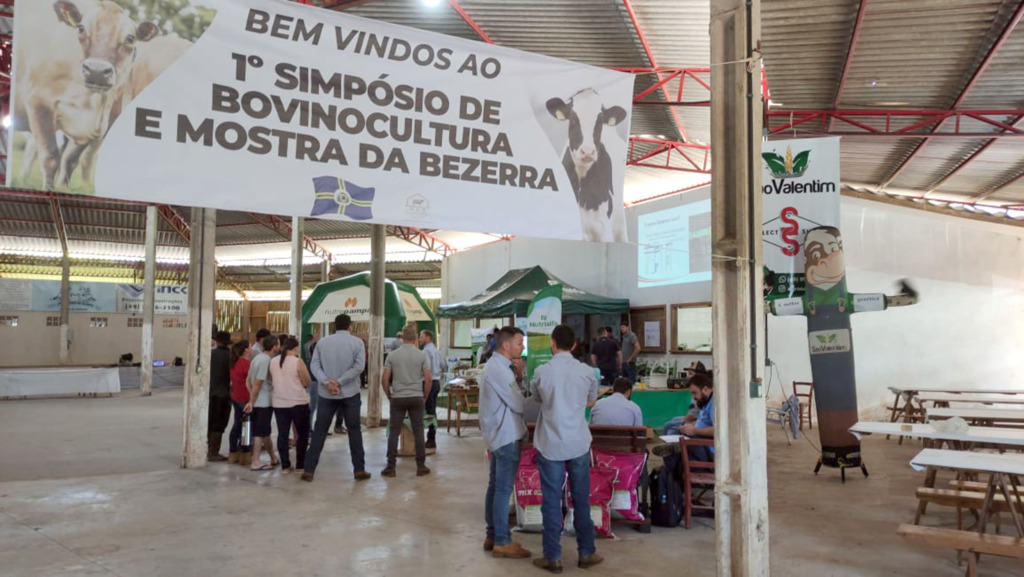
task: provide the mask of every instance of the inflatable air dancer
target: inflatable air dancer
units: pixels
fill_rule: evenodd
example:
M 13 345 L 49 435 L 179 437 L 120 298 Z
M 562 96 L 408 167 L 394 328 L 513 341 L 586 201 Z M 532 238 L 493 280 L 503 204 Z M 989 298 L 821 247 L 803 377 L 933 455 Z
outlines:
M 822 226 L 807 231 L 804 242 L 806 288 L 803 296 L 777 299 L 769 303 L 770 311 L 777 316 L 802 315 L 807 318 L 809 348 L 821 446 L 821 454 L 814 472 L 818 473 L 822 465 L 839 469 L 845 483 L 845 469 L 859 467 L 866 477 L 868 473 L 861 456 L 859 440 L 848 431 L 858 420 L 858 410 L 853 347 L 850 317 L 852 313 L 884 310 L 889 307 L 913 305 L 918 301 L 917 292 L 901 280 L 901 294 L 893 296 L 877 293 L 856 294 L 847 292 L 843 248 L 840 232 L 836 227 Z

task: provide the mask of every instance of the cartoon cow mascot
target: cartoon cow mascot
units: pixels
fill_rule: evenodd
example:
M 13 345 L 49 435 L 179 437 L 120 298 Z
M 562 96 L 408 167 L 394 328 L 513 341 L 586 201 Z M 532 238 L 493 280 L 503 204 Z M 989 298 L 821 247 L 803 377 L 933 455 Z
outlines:
M 547 111 L 559 121 L 568 121 L 568 143 L 563 155 L 563 166 L 571 182 L 579 208 L 584 238 L 591 241 L 627 242 L 626 224 L 621 190 L 616 190 L 611 158 L 601 140 L 603 128 L 616 126 L 624 122 L 628 114 L 621 106 L 604 107 L 598 93 L 590 87 L 578 92 L 567 100 L 558 97 L 549 99 L 546 104 Z
M 858 410 L 853 345 L 850 318 L 851 313 L 884 310 L 889 307 L 913 305 L 918 301 L 917 292 L 901 280 L 901 295 L 889 296 L 879 293 L 856 294 L 847 292 L 843 246 L 840 232 L 836 227 L 822 226 L 807 231 L 804 242 L 806 288 L 802 297 L 776 299 L 768 304 L 773 315 L 802 315 L 807 317 L 809 349 L 822 452 L 815 470 L 816 475 L 823 465 L 841 469 L 841 476 L 845 483 L 845 469 L 859 467 L 865 476 L 869 474 L 862 461 L 859 440 L 848 431 L 858 420 Z

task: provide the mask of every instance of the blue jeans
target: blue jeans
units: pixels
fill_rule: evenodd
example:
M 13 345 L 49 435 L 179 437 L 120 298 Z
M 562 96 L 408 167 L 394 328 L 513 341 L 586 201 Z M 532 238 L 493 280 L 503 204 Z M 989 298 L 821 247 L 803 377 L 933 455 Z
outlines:
M 511 543 L 511 533 L 508 522 L 509 514 L 509 502 L 513 490 L 521 456 L 521 441 L 516 441 L 505 445 L 492 452 L 489 467 L 489 479 L 485 499 L 486 537 L 494 540 L 495 546 L 503 546 Z
M 575 511 L 574 522 L 578 551 L 580 558 L 592 555 L 596 552 L 595 539 L 595 528 L 590 515 L 590 452 L 566 461 L 550 461 L 538 452 L 536 460 L 540 475 L 543 497 L 542 506 L 543 528 L 543 556 L 550 560 L 561 560 L 562 510 L 561 506 L 563 486 L 566 471 L 569 474 L 570 492 Z
M 674 418 L 664 425 L 663 431 L 663 435 L 677 435 L 681 434 L 681 428 L 686 422 L 684 417 L 677 417 Z
M 628 378 L 632 383 L 636 383 L 636 368 L 634 363 L 623 363 L 623 372 L 622 376 Z
M 306 457 L 304 470 L 311 473 L 315 472 L 327 436 L 327 432 L 336 414 L 342 413 L 348 430 L 348 437 L 351 456 L 354 472 L 360 472 L 365 470 L 365 459 L 360 426 L 360 415 L 361 399 L 358 393 L 350 397 L 339 399 L 335 399 L 320 397 L 317 402 L 317 411 L 316 420 L 312 434 L 312 442 Z

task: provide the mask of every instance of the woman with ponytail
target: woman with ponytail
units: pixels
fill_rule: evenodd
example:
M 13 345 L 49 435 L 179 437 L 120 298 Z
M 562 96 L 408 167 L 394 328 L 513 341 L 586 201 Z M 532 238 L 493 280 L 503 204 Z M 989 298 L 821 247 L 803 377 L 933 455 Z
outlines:
M 281 353 L 271 361 L 270 371 L 273 384 L 272 401 L 278 431 L 278 448 L 284 472 L 301 471 L 304 467 L 310 429 L 308 388 L 312 380 L 299 352 L 299 341 L 293 337 L 287 337 L 281 346 Z M 290 451 L 288 439 L 293 423 L 297 433 L 295 469 L 291 468 Z

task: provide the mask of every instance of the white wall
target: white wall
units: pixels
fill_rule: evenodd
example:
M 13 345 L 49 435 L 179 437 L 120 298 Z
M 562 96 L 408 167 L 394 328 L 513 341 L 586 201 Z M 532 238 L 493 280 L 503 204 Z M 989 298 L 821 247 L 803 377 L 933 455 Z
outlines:
M 135 362 L 141 361 L 141 327 L 127 327 L 128 321 L 134 315 L 109 313 L 71 313 L 69 319 L 72 336 L 70 354 L 71 364 L 116 364 L 123 353 L 133 353 Z M 5 343 L 0 349 L 0 367 L 19 366 L 59 366 L 59 327 L 46 326 L 47 317 L 57 316 L 54 312 L 0 311 L 0 315 L 18 316 L 18 327 L 0 326 L 0 342 Z M 165 328 L 163 324 L 165 318 L 184 324 L 186 316 L 157 316 L 154 321 L 154 359 L 171 363 L 176 356 L 185 357 L 187 333 L 186 328 Z M 108 326 L 104 328 L 90 327 L 90 317 L 104 317 L 108 319 Z
M 852 316 L 859 403 L 862 411 L 877 414 L 883 405 L 892 403 L 891 385 L 910 384 L 965 388 L 1024 386 L 1024 289 L 1024 229 L 978 222 L 856 199 L 842 198 L 842 230 L 848 269 L 847 280 L 849 291 L 895 293 L 897 280 L 907 277 L 922 297 L 918 305 L 873 313 L 862 313 Z M 777 365 L 788 393 L 793 380 L 810 380 L 810 363 L 806 348 L 806 322 L 800 317 L 770 317 L 768 355 Z
M 842 201 L 842 227 L 848 269 L 847 282 L 851 292 L 895 292 L 897 279 L 908 278 L 921 294 L 921 303 L 911 307 L 855 315 L 852 320 L 861 411 L 874 411 L 892 400 L 887 386 L 912 383 L 959 388 L 1024 386 L 1024 280 L 1024 229 L 923 212 L 918 210 L 845 197 Z M 605 244 L 517 238 L 455 254 L 442 263 L 443 303 L 453 303 L 473 297 L 510 269 L 540 265 L 576 287 L 607 296 L 629 298 L 633 306 L 710 301 L 710 283 L 637 289 L 637 248 L 630 244 Z M 788 393 L 792 380 L 811 380 L 804 319 L 771 317 L 768 321 L 769 340 L 768 355 L 775 363 Z M 633 207 L 626 212 L 633 238 L 638 214 L 664 209 L 708 194 L 706 189 Z M 667 355 L 682 365 L 696 359 L 711 364 L 708 356 Z M 781 393 L 776 382 L 772 395 Z

